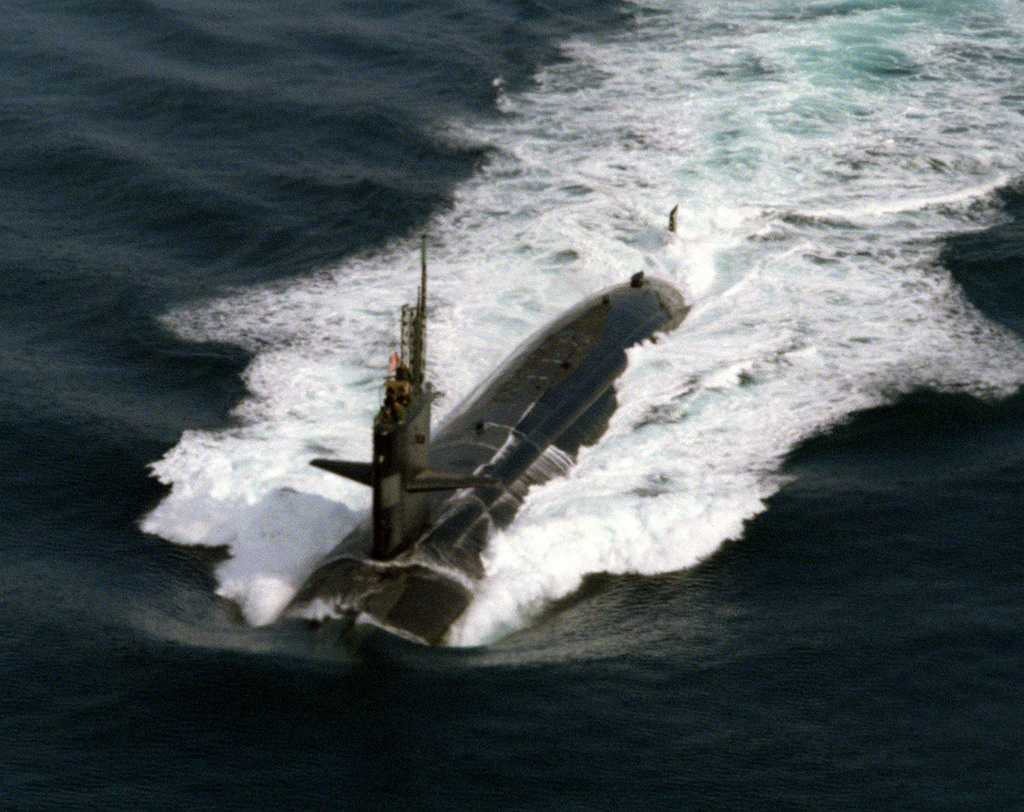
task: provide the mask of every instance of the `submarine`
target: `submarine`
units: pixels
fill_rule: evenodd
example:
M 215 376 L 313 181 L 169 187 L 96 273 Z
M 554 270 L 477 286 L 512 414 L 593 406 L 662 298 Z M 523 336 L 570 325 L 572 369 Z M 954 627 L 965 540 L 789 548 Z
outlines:
M 668 283 L 637 273 L 628 281 L 588 297 L 525 342 L 454 409 L 435 437 L 431 437 L 431 406 L 436 394 L 426 376 L 427 276 L 425 243 L 417 301 L 402 308 L 399 350 L 392 355 L 380 410 L 372 425 L 372 460 L 363 462 L 317 458 L 310 464 L 372 488 L 372 511 L 313 570 L 285 609 L 285 616 L 344 626 L 339 638 L 352 648 L 370 632 L 385 632 L 428 647 L 441 644 L 451 625 L 465 612 L 484 573 L 482 556 L 491 533 L 510 524 L 530 487 L 567 473 L 581 447 L 594 444 L 604 432 L 617 405 L 614 383 L 627 365 L 626 349 L 677 327 L 690 309 L 681 294 Z

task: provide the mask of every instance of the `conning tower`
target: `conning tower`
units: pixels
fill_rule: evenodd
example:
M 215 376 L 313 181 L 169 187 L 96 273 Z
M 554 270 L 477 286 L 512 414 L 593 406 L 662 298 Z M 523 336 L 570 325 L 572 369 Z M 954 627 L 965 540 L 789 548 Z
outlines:
M 314 459 L 312 465 L 372 487 L 373 559 L 388 560 L 409 548 L 430 527 L 429 492 L 490 484 L 491 479 L 470 475 L 449 474 L 431 469 L 429 457 L 432 387 L 426 379 L 426 322 L 427 280 L 426 241 L 423 237 L 420 282 L 416 303 L 402 307 L 399 351 L 391 356 L 382 405 L 373 423 L 373 457 L 370 463 Z

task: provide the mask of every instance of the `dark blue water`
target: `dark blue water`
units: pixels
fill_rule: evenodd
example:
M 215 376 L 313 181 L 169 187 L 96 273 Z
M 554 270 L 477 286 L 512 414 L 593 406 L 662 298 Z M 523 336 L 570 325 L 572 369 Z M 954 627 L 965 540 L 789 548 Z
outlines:
M 159 328 L 160 313 L 231 286 L 290 279 L 416 231 L 488 160 L 488 147 L 458 141 L 443 124 L 459 116 L 498 117 L 496 76 L 509 88 L 523 88 L 573 34 L 629 30 L 631 9 L 609 2 L 158 2 L 80 3 L 27 0 L 9 5 L 0 39 L 0 275 L 0 364 L 6 381 L 0 401 L 0 730 L 0 809 L 482 808 L 531 809 L 709 808 L 1016 809 L 1024 805 L 1022 528 L 1024 524 L 1024 393 L 1001 398 L 920 389 L 848 418 L 791 449 L 781 468 L 791 479 L 736 538 L 693 570 L 647 577 L 595 575 L 525 629 L 489 649 L 398 653 L 395 662 L 358 662 L 312 643 L 301 628 L 249 631 L 216 598 L 208 559 L 138 531 L 138 520 L 164 493 L 146 469 L 188 429 L 226 425 L 240 397 L 247 353 L 231 345 L 185 343 Z M 1024 208 L 1019 187 L 1001 191 L 1006 223 L 946 240 L 941 259 L 976 307 L 989 318 L 1024 335 Z

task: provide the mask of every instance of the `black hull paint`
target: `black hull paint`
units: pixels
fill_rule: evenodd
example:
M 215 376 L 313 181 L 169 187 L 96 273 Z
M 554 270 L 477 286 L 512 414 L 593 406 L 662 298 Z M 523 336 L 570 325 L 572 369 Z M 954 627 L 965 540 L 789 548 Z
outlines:
M 617 404 L 613 384 L 626 366 L 625 349 L 679 325 L 688 309 L 681 295 L 664 281 L 635 278 L 632 283 L 616 286 L 581 303 L 525 343 L 454 411 L 429 446 L 429 463 L 433 469 L 488 478 L 491 484 L 429 494 L 429 528 L 415 541 L 383 561 L 370 557 L 373 537 L 372 517 L 360 524 L 311 574 L 289 606 L 289 614 L 357 617 L 420 643 L 438 644 L 472 599 L 474 585 L 484 575 L 480 556 L 492 531 L 510 523 L 530 487 L 566 473 L 581 446 L 597 442 Z

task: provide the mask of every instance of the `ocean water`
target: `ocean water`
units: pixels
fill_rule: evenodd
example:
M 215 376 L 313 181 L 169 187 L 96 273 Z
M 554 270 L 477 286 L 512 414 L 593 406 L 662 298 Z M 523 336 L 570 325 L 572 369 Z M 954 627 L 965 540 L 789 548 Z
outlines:
M 27 0 L 9 4 L 0 38 L 0 205 L 1 524 L 0 809 L 454 809 L 1019 809 L 1024 803 L 1023 693 L 1024 363 L 1024 8 L 1013 0 L 827 2 L 526 0 L 244 3 L 227 0 L 135 0 L 86 4 Z M 532 491 L 515 522 L 491 542 L 479 594 L 444 646 L 360 661 L 276 616 L 311 564 L 368 510 L 368 493 L 307 465 L 314 456 L 364 458 L 399 309 L 415 292 L 420 235 L 427 234 L 431 272 L 429 367 L 443 416 L 525 337 L 592 292 L 642 270 L 682 289 L 694 308 L 679 330 L 632 351 L 608 433 L 562 478 Z

